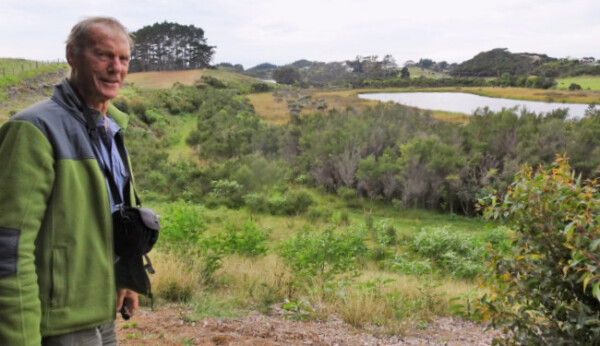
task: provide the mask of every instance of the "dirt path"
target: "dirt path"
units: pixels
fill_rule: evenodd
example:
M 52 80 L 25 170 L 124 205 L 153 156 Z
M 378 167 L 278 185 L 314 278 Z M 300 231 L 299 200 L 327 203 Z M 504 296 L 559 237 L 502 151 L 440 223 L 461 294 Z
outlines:
M 405 336 L 376 336 L 358 331 L 337 318 L 326 321 L 292 321 L 282 317 L 282 310 L 275 309 L 274 313 L 268 316 L 253 312 L 243 318 L 232 320 L 209 318 L 197 321 L 190 321 L 185 317 L 191 312 L 175 307 L 162 306 L 153 311 L 143 310 L 139 312 L 129 322 L 118 318 L 117 329 L 120 345 L 329 345 L 491 345 L 492 339 L 497 333 L 493 331 L 485 331 L 484 326 L 453 318 L 440 318 L 424 327 L 410 331 Z

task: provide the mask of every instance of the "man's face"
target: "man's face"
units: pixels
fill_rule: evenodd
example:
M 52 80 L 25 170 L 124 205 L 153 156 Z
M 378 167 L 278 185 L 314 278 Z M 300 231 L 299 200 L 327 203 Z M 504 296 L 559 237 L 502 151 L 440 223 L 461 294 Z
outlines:
M 75 51 L 73 47 L 67 48 L 67 59 L 73 71 L 71 81 L 91 108 L 97 109 L 116 96 L 127 74 L 130 55 L 130 48 L 128 39 L 122 32 L 106 24 L 95 24 L 88 30 L 88 38 L 84 46 L 79 51 Z

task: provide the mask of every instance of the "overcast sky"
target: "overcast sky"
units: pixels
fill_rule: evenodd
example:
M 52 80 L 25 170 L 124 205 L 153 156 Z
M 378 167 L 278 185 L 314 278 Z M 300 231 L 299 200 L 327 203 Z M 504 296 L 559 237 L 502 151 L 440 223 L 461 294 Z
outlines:
M 74 23 L 87 16 L 106 15 L 118 18 L 131 32 L 156 22 L 168 21 L 186 25 L 192 24 L 203 29 L 209 45 L 217 46 L 213 63 L 228 62 L 243 65 L 245 69 L 266 62 L 282 65 L 303 59 L 327 62 L 349 60 L 358 56 L 391 54 L 401 66 L 406 60 L 431 59 L 435 61 L 462 62 L 481 52 L 497 48 L 507 48 L 514 53 L 523 52 L 540 53 L 559 58 L 600 57 L 600 0 L 594 0 L 351 0 L 188 0 L 120 0 L 0 0 L 0 57 L 14 57 L 43 60 L 64 59 L 64 40 Z

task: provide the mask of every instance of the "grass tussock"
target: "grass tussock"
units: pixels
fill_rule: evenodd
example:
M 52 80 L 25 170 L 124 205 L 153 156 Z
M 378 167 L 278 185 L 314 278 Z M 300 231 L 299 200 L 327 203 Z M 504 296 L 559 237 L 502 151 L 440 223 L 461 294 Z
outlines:
M 165 301 L 174 302 L 186 302 L 190 301 L 203 291 L 204 287 L 200 283 L 200 273 L 194 270 L 189 261 L 179 257 L 159 251 L 152 251 L 151 256 L 156 273 L 150 276 L 152 286 L 154 295 Z

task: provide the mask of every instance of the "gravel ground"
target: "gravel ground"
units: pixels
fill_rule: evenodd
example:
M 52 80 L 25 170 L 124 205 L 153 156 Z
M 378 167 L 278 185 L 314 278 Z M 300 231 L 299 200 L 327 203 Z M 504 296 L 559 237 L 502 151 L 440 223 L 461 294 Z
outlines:
M 335 318 L 325 321 L 293 321 L 282 317 L 280 313 L 276 312 L 268 316 L 253 312 L 245 317 L 233 320 L 212 318 L 191 322 L 184 318 L 190 311 L 182 311 L 176 307 L 163 306 L 152 311 L 144 310 L 140 311 L 129 322 L 118 318 L 117 329 L 120 345 L 329 345 L 477 345 L 491 345 L 493 338 L 499 334 L 495 331 L 486 331 L 484 326 L 455 318 L 442 317 L 419 329 L 411 330 L 403 336 L 376 336 L 357 330 L 340 320 Z

